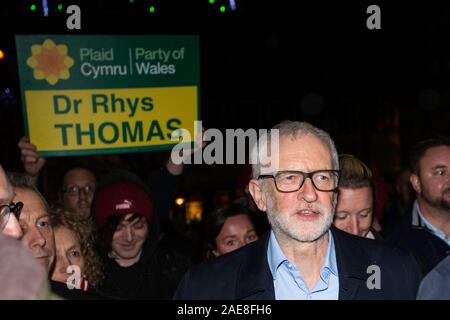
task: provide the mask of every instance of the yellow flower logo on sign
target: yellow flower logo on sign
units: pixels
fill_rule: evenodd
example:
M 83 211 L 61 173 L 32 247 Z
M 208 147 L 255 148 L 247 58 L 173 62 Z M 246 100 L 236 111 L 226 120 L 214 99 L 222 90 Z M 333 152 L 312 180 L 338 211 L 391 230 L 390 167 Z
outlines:
M 56 45 L 51 39 L 46 39 L 42 45 L 35 44 L 31 46 L 32 56 L 27 59 L 27 65 L 33 69 L 34 71 L 33 75 L 36 80 L 41 80 L 45 79 L 50 85 L 55 85 L 60 79 L 65 80 L 70 78 L 69 68 L 73 66 L 74 61 L 71 57 L 67 55 L 68 49 L 66 45 Z

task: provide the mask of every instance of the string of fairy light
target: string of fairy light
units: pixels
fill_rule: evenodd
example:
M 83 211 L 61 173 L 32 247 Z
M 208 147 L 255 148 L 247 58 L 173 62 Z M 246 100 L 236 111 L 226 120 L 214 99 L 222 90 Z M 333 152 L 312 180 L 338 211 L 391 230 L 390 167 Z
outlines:
M 42 10 L 42 15 L 45 16 L 49 16 L 50 14 L 50 7 L 48 3 L 48 0 L 42 0 L 42 2 L 40 3 Z M 29 10 L 32 12 L 37 12 L 38 8 L 38 3 L 31 3 L 29 7 Z M 63 4 L 61 3 L 57 3 L 56 2 L 55 7 L 58 12 L 62 12 L 63 10 Z
M 51 1 L 50 5 L 48 0 L 42 0 L 41 2 L 37 1 L 30 4 L 29 6 L 29 10 L 34 13 L 41 12 L 43 16 L 48 16 L 52 13 L 55 7 L 57 12 L 62 12 L 65 6 L 61 3 Z M 221 13 L 225 13 L 228 11 L 236 11 L 236 0 L 202 0 L 209 3 L 211 10 L 216 11 Z M 156 4 L 155 1 L 141 0 L 128 0 L 128 5 L 135 5 L 139 4 L 150 14 L 157 14 L 158 10 L 157 2 Z
M 26 9 L 33 14 L 42 15 L 46 17 L 58 14 L 66 13 L 66 8 L 69 4 L 65 5 L 63 1 L 43 0 L 29 1 Z M 240 0 L 202 0 L 206 6 L 208 6 L 211 12 L 217 12 L 224 15 L 225 13 L 235 11 L 237 6 L 236 3 Z M 141 9 L 146 11 L 150 15 L 158 15 L 158 0 L 124 0 L 123 4 L 130 6 L 137 10 Z M 4 61 L 7 55 L 4 49 L 0 47 L 0 62 Z M 168 0 L 161 0 L 166 1 Z

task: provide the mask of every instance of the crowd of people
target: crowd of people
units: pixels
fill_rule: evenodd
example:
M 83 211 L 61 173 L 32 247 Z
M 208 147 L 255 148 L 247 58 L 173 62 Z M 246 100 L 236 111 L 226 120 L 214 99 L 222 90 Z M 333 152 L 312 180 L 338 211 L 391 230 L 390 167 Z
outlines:
M 38 188 L 39 175 L 47 162 L 26 136 L 18 144 L 24 169 L 23 173 L 5 172 L 0 166 L 0 227 L 3 234 L 0 240 L 0 250 L 3 262 L 0 274 L 2 283 L 8 279 L 8 270 L 21 269 L 19 275 L 36 274 L 31 281 L 8 282 L 0 297 L 6 299 L 306 299 L 450 299 L 450 138 L 436 137 L 418 142 L 411 152 L 411 167 L 400 170 L 392 187 L 393 193 L 381 219 L 374 214 L 378 206 L 376 180 L 370 168 L 353 155 L 339 154 L 329 133 L 304 122 L 284 121 L 273 128 L 279 130 L 279 160 L 275 171 L 260 163 L 253 164 L 246 190 L 248 196 L 216 209 L 208 215 L 205 224 L 204 262 L 197 264 L 190 251 L 181 249 L 186 236 L 170 223 L 169 215 L 185 165 L 173 163 L 170 156 L 150 185 L 130 171 L 116 170 L 100 177 L 90 168 L 78 166 L 68 169 L 62 179 L 56 201 L 49 204 Z M 256 217 L 267 219 L 262 229 Z M 264 139 L 273 144 L 269 133 Z M 195 153 L 201 146 L 188 151 Z

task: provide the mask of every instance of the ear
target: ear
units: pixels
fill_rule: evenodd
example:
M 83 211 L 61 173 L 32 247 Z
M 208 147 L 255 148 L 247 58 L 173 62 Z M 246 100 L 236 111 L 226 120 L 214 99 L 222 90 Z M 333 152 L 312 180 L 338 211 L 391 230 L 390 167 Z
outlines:
M 419 194 L 421 193 L 421 185 L 419 177 L 415 174 L 411 174 L 410 179 L 411 184 L 416 193 Z
M 212 254 L 216 257 L 219 256 L 218 251 L 216 250 L 212 250 Z
M 267 210 L 265 198 L 260 186 L 257 180 L 253 179 L 249 182 L 249 189 L 250 193 L 252 196 L 256 205 L 257 205 L 258 209 L 265 212 Z

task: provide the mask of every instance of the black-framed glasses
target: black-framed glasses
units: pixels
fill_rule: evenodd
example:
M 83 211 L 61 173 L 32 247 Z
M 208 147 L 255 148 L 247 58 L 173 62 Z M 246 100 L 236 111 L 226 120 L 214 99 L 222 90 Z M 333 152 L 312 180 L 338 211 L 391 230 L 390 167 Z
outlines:
M 66 193 L 70 195 L 79 195 L 80 192 L 83 191 L 87 194 L 91 194 L 95 192 L 95 187 L 94 187 L 87 185 L 83 187 L 77 186 L 73 186 L 63 189 L 62 190 L 63 193 Z
M 0 208 L 0 231 L 2 231 L 6 226 L 8 222 L 11 213 L 12 213 L 16 216 L 17 220 L 19 220 L 21 211 L 23 207 L 23 203 L 21 202 L 12 202 L 8 205 L 1 205 Z
M 339 174 L 339 170 L 318 170 L 310 172 L 294 171 L 287 170 L 289 171 L 281 171 L 260 175 L 257 179 L 269 178 L 273 178 L 275 183 L 276 189 L 280 192 L 286 193 L 293 192 L 300 190 L 307 178 L 310 178 L 315 189 L 327 192 L 336 191 L 338 187 Z

